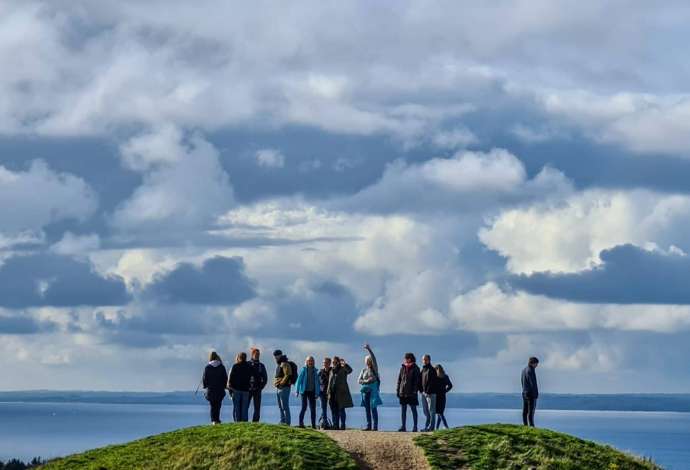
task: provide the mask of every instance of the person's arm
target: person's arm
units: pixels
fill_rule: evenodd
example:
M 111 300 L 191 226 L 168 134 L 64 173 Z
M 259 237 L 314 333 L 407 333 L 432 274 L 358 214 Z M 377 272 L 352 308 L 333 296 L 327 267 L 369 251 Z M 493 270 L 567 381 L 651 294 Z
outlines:
M 450 391 L 453 387 L 453 385 L 448 375 L 446 375 L 445 378 L 446 379 L 445 388 L 446 393 Z
M 267 373 L 265 366 L 261 363 L 260 364 L 260 380 L 261 378 L 260 385 L 260 390 L 264 389 L 268 382 L 268 378 Z
M 290 377 L 292 374 L 292 372 L 290 364 L 286 361 L 281 364 L 281 367 L 283 371 L 283 376 L 279 381 L 279 386 L 283 387 L 284 386 L 289 384 L 290 382 Z
M 358 378 L 358 382 L 361 386 L 362 385 L 365 383 L 364 376 L 365 369 L 363 369 L 360 373 Z
M 369 344 L 367 344 L 364 346 L 372 360 L 372 368 L 377 376 L 378 378 L 378 366 L 376 357 Z
M 207 389 L 208 387 L 208 385 L 206 373 L 206 369 L 205 367 L 202 377 L 202 388 Z
M 417 378 L 417 387 L 419 392 L 423 394 L 422 374 L 418 366 L 414 366 L 416 371 L 415 374 Z
M 236 367 L 237 366 L 233 365 L 230 372 L 229 377 L 227 381 L 227 387 L 225 387 L 229 390 L 233 390 L 233 386 L 236 378 L 237 372 Z
M 348 375 L 353 372 L 353 370 L 351 366 L 349 364 L 345 363 L 343 367 L 346 372 Z
M 403 370 L 402 366 L 401 369 L 399 372 L 396 389 L 396 394 L 400 399 L 400 387 L 402 379 Z
M 295 395 L 298 396 L 299 394 L 298 390 L 300 389 L 301 382 L 302 383 L 305 379 L 305 374 L 306 376 L 305 368 L 302 368 L 298 374 L 298 376 L 295 385 Z

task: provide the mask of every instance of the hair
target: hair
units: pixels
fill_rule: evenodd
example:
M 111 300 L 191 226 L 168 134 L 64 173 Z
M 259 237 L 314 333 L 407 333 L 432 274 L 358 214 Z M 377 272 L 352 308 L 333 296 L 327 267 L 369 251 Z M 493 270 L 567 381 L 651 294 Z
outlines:
M 408 353 L 405 353 L 404 357 L 407 361 L 409 359 L 412 363 L 416 362 L 416 359 L 414 354 L 410 352 L 406 352 Z
M 534 357 L 530 357 L 528 361 L 529 364 L 537 364 L 539 363 L 539 359 L 538 358 L 533 356 Z
M 430 362 L 431 360 L 431 356 L 428 354 L 424 354 L 422 358 L 424 359 L 428 358 Z
M 373 360 L 371 356 L 370 355 L 366 355 L 368 356 L 365 356 L 365 362 L 368 367 L 373 367 Z
M 332 363 L 334 368 L 339 368 L 340 366 L 340 361 L 341 361 L 340 357 L 336 356 L 333 356 L 332 359 Z
M 250 349 L 250 353 L 253 355 L 256 351 L 256 353 L 260 353 L 261 352 L 259 348 L 253 347 L 251 348 Z
M 222 362 L 221 358 L 220 357 L 217 353 L 216 351 L 211 351 L 209 355 L 209 362 L 216 360 Z
M 236 361 L 237 363 L 244 362 L 247 360 L 247 356 L 246 352 L 239 352 L 236 357 Z
M 438 377 L 441 378 L 445 377 L 446 374 L 444 369 L 442 365 L 440 364 L 436 364 L 435 368 L 437 372 Z
M 305 360 L 305 366 L 309 361 L 310 360 L 311 360 L 315 362 L 315 361 L 314 357 L 310 355 L 311 356 L 307 356 Z
M 324 362 L 328 362 L 330 363 L 332 362 L 331 357 L 324 357 Z
M 282 351 L 279 349 L 277 349 L 273 351 L 273 356 L 278 357 L 283 355 Z

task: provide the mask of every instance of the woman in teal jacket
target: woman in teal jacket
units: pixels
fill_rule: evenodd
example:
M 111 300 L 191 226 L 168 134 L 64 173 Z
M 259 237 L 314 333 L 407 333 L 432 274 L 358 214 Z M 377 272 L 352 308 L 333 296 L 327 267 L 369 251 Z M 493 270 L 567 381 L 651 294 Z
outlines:
M 307 408 L 307 404 L 309 405 L 312 428 L 316 429 L 316 398 L 320 395 L 319 378 L 319 372 L 315 366 L 315 361 L 313 356 L 308 356 L 305 361 L 305 365 L 300 371 L 296 383 L 296 396 L 302 396 L 302 405 L 299 417 L 299 427 L 304 428 L 304 417 Z

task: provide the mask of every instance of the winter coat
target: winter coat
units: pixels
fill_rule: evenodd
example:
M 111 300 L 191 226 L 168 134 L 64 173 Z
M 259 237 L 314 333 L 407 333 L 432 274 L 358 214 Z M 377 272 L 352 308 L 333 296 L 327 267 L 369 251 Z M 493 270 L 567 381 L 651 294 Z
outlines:
M 322 395 L 327 395 L 328 393 L 328 387 L 329 379 L 331 368 L 325 369 L 322 368 L 319 372 L 319 379 L 320 391 Z
M 249 391 L 250 383 L 254 375 L 254 368 L 246 361 L 236 363 L 232 366 L 228 381 L 228 388 L 234 391 L 239 391 L 244 392 Z
M 207 400 L 212 401 L 222 400 L 225 395 L 226 384 L 228 379 L 227 372 L 222 362 L 216 360 L 208 363 L 205 367 L 202 379 L 202 385 L 205 390 L 206 388 L 205 396 Z
M 305 393 L 307 382 L 308 367 L 303 366 L 299 372 L 295 386 L 295 390 L 298 394 L 302 395 Z M 314 367 L 313 366 L 312 375 L 314 386 L 314 393 L 317 398 L 320 394 L 319 370 Z
M 329 401 L 336 404 L 339 409 L 350 408 L 354 406 L 347 380 L 347 376 L 352 372 L 352 368 L 347 364 L 344 366 L 332 368 L 329 378 L 328 395 Z
M 535 371 L 534 367 L 528 365 L 523 369 L 521 377 L 522 387 L 522 393 L 524 398 L 531 399 L 537 399 L 539 394 L 537 380 Z
M 426 394 L 436 394 L 438 389 L 437 382 L 437 373 L 434 367 L 430 364 L 424 365 L 421 371 L 421 382 L 422 392 Z
M 405 397 L 416 396 L 417 393 L 422 391 L 421 373 L 419 367 L 414 363 L 409 369 L 403 364 L 400 370 L 396 389 L 398 398 Z
M 254 373 L 250 385 L 250 391 L 259 391 L 264 389 L 267 384 L 267 372 L 264 364 L 259 361 L 254 360 L 250 360 L 249 364 L 253 369 Z
M 288 361 L 287 356 L 283 355 L 279 357 L 277 362 L 277 366 L 274 379 L 274 386 L 279 389 L 289 388 L 291 386 L 291 382 L 290 377 L 292 373 L 292 369 Z

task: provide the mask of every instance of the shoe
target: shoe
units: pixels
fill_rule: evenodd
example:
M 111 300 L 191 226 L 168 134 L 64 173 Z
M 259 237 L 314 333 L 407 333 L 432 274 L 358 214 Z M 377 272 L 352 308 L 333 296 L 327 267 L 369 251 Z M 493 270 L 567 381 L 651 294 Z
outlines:
M 406 428 L 404 427 L 400 427 L 398 430 L 398 432 L 407 432 Z
M 300 428 L 305 428 L 304 424 L 302 423 L 301 423 L 297 426 Z
M 317 426 L 316 425 L 312 425 L 311 428 L 313 429 L 317 429 Z
M 378 426 L 374 426 L 372 430 L 374 431 L 378 431 Z
M 360 429 L 363 431 L 371 431 L 372 429 L 370 425 L 365 426 L 367 427 Z
M 412 432 L 418 432 L 418 428 L 417 427 L 413 427 Z

